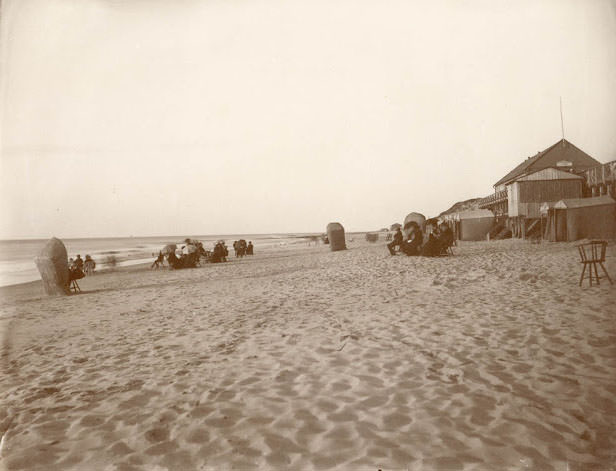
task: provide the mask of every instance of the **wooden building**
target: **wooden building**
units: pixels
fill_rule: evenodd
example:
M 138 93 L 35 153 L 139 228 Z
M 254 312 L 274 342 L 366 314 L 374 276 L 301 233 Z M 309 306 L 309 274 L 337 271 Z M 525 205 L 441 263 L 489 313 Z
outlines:
M 457 218 L 457 227 L 453 234 L 457 236 L 458 240 L 469 241 L 475 241 L 486 240 L 487 235 L 494 225 L 494 215 L 491 211 L 484 209 L 478 209 L 474 210 L 468 210 L 456 214 Z
M 581 198 L 584 193 L 584 172 L 602 164 L 569 142 L 563 139 L 533 157 L 527 159 L 494 184 L 495 193 L 480 201 L 479 208 L 489 209 L 498 217 L 505 217 L 514 237 L 523 237 L 539 224 L 541 203 L 571 198 Z
M 608 195 L 596 196 L 598 197 L 566 199 L 561 200 L 555 203 L 544 203 L 542 210 L 543 219 L 542 232 L 544 238 L 551 241 L 573 241 L 585 238 L 590 239 L 594 238 L 609 239 L 616 237 L 616 201 Z
M 587 170 L 584 174 L 590 195 L 589 196 L 597 196 L 608 195 L 616 199 L 616 161 L 613 161 Z

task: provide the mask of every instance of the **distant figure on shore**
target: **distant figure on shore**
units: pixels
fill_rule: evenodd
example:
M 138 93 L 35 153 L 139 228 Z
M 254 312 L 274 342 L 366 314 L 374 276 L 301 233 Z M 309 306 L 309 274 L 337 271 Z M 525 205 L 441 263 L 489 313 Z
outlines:
M 401 247 L 402 252 L 409 256 L 419 255 L 420 251 L 423 241 L 423 235 L 422 231 L 417 223 L 412 222 L 408 225 L 409 235 L 408 240 L 404 241 Z
M 95 261 L 91 258 L 90 254 L 85 256 L 84 267 L 84 271 L 86 275 L 86 276 L 90 276 L 94 274 L 94 271 L 96 266 Z
M 75 266 L 75 262 L 73 258 L 69 258 L 68 263 L 69 270 L 73 267 Z
M 159 251 L 158 257 L 155 260 L 151 266 L 151 269 L 156 269 L 160 268 L 164 266 L 164 256 L 162 252 L 163 251 Z
M 400 249 L 404 241 L 404 237 L 400 227 L 398 227 L 393 238 L 392 242 L 390 242 L 387 246 L 391 255 L 395 255 L 397 250 L 401 250 Z
M 254 247 L 252 243 L 252 241 L 249 241 L 247 246 L 246 249 L 246 255 L 254 255 Z

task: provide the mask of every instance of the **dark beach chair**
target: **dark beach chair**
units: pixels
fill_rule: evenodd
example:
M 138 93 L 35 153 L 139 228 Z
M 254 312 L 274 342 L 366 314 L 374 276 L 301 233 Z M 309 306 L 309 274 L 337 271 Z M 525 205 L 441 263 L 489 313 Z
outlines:
M 69 270 L 69 291 L 73 291 L 74 293 L 81 292 L 81 290 L 76 280 L 86 277 L 85 273 L 79 268 L 75 267 L 71 267 Z
M 584 279 L 587 268 L 588 266 L 588 277 L 590 285 L 591 287 L 594 279 L 598 285 L 600 285 L 600 278 L 607 278 L 611 284 L 613 284 L 609 275 L 603 264 L 605 260 L 607 241 L 603 240 L 593 240 L 587 243 L 577 245 L 583 267 L 579 283 L 581 287 Z M 599 276 L 597 269 L 597 264 L 600 265 L 605 275 L 604 277 Z

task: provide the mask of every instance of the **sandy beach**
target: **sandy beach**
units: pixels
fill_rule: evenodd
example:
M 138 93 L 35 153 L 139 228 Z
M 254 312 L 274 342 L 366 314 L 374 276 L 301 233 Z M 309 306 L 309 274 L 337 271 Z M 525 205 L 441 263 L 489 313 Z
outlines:
M 348 251 L 330 252 L 327 246 L 274 248 L 243 260 L 180 271 L 151 271 L 144 267 L 99 274 L 80 281 L 82 293 L 68 297 L 45 298 L 39 282 L 0 290 L 2 345 L 0 432 L 3 436 L 0 464 L 6 470 L 223 470 L 227 469 L 456 470 L 603 470 L 616 469 L 616 287 L 603 280 L 599 287 L 577 286 L 581 269 L 574 243 L 540 244 L 509 240 L 494 242 L 461 242 L 453 257 L 436 258 L 389 256 L 383 243 L 352 242 Z M 610 245 L 606 267 L 616 280 L 616 250 Z

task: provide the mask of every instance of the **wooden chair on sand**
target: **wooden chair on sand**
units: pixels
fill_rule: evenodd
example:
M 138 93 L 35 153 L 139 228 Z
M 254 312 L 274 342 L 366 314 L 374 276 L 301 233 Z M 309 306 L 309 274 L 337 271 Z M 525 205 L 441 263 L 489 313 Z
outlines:
M 84 272 L 77 268 L 74 267 L 69 269 L 69 292 L 73 291 L 74 293 L 81 292 L 81 290 L 77 282 L 77 280 L 82 278 L 86 276 Z
M 584 279 L 587 267 L 588 267 L 588 277 L 591 287 L 594 279 L 599 286 L 600 284 L 600 278 L 607 278 L 611 284 L 613 284 L 609 275 L 603 264 L 605 260 L 607 241 L 601 240 L 591 240 L 590 242 L 583 244 L 578 244 L 578 248 L 581 260 L 579 261 L 584 265 L 580 279 L 579 284 L 581 286 Z M 597 270 L 597 264 L 600 265 L 606 277 L 600 277 Z
M 74 293 L 81 292 L 81 290 L 78 284 L 76 279 L 72 279 L 70 283 L 70 288 L 68 288 L 74 292 Z

